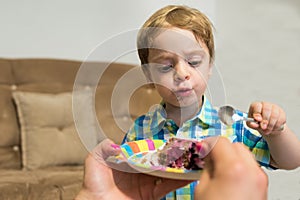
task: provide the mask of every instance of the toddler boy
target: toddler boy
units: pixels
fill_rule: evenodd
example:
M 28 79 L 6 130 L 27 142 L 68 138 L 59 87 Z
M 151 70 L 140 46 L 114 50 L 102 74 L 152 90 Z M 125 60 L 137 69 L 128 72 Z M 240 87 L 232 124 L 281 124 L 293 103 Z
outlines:
M 167 139 L 178 135 L 182 137 L 200 139 L 213 136 L 222 136 L 227 138 L 232 142 L 240 142 L 246 145 L 253 154 L 260 165 L 273 168 L 293 169 L 300 165 L 300 142 L 294 133 L 287 127 L 285 112 L 277 105 L 266 102 L 255 102 L 250 105 L 248 114 L 239 111 L 238 115 L 253 117 L 257 122 L 237 122 L 231 126 L 227 126 L 221 123 L 216 110 L 204 95 L 210 75 L 211 76 L 214 59 L 214 48 L 213 29 L 210 20 L 198 10 L 184 6 L 174 6 L 170 5 L 163 8 L 154 13 L 144 24 L 138 35 L 137 42 L 138 51 L 144 73 L 148 81 L 154 84 L 162 99 L 161 105 L 156 105 L 145 115 L 138 117 L 122 141 L 126 142 L 148 138 L 157 139 Z M 196 182 L 167 195 L 165 199 L 193 199 L 194 189 Z

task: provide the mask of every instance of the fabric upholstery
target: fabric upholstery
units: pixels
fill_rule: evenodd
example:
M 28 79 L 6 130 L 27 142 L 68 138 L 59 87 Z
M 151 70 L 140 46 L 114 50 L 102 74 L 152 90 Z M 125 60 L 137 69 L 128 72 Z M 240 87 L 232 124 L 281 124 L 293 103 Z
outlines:
M 77 134 L 72 114 L 72 93 L 49 94 L 25 92 L 14 92 L 13 96 L 17 106 L 19 119 L 21 128 L 22 154 L 22 159 L 23 167 L 27 169 L 33 169 L 50 166 L 73 164 L 83 164 L 85 158 L 87 154 L 85 147 L 82 144 Z
M 82 184 L 83 171 L 82 164 L 74 166 L 74 163 L 82 163 L 84 159 L 74 156 L 74 147 L 77 146 L 78 140 L 74 122 L 70 122 L 70 114 L 64 117 L 60 114 L 62 110 L 55 112 L 53 106 L 64 100 L 73 91 L 74 81 L 83 62 L 71 60 L 51 59 L 0 59 L 0 192 L 0 199 L 28 199 L 32 200 L 39 199 L 49 199 L 60 200 L 73 199 Z M 127 83 L 123 84 L 124 88 L 120 92 L 120 96 L 112 104 L 112 97 L 119 80 L 130 70 L 136 66 L 119 63 L 92 62 L 84 65 L 88 67 L 106 68 L 97 85 L 92 103 L 89 98 L 82 97 L 82 100 L 93 106 L 96 116 L 96 123 L 92 121 L 91 126 L 99 125 L 101 131 L 97 132 L 97 137 L 88 137 L 84 138 L 91 141 L 92 146 L 103 139 L 100 135 L 113 139 L 116 143 L 120 143 L 128 127 L 136 117 L 148 111 L 151 104 L 159 103 L 160 98 L 153 87 L 146 85 L 137 88 L 125 98 Z M 93 74 L 88 74 L 86 82 L 80 82 L 82 88 L 89 88 L 89 78 L 98 78 Z M 25 99 L 34 98 L 35 105 L 30 101 L 24 106 Z M 22 100 L 22 104 L 14 101 L 13 93 L 16 99 Z M 70 110 L 70 102 L 62 108 Z M 130 79 L 128 85 L 135 81 L 137 76 Z M 42 106 L 41 102 L 47 103 L 48 107 Z M 52 150 L 56 150 L 53 155 L 48 155 Z M 49 110 L 43 112 L 38 107 Z M 63 143 L 64 148 L 60 148 L 59 143 Z M 56 99 L 47 102 L 45 99 Z M 16 97 L 18 92 L 22 97 Z M 38 130 L 32 127 L 38 125 Z M 63 153 L 58 157 L 57 152 Z M 29 92 L 32 96 L 28 97 Z M 51 112 L 52 118 L 49 118 Z M 78 120 L 75 124 L 78 125 Z

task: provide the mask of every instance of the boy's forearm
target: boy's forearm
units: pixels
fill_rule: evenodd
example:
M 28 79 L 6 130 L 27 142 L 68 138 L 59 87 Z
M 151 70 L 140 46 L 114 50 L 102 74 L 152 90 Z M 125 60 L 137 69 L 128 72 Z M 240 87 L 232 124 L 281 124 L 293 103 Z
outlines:
M 264 137 L 268 144 L 270 151 L 270 153 L 272 157 L 276 164 L 276 166 L 282 169 L 294 169 L 300 166 L 300 142 L 296 135 L 294 134 L 292 130 L 291 130 L 285 125 L 284 129 L 281 133 L 277 134 L 271 134 L 267 136 L 264 136 Z

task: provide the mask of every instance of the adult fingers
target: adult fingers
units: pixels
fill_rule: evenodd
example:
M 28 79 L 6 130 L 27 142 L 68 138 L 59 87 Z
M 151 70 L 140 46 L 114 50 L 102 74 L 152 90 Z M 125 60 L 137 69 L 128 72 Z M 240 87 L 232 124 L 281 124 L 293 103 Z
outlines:
M 209 138 L 204 140 L 203 142 L 207 144 L 211 149 L 208 155 L 204 158 L 205 164 L 205 168 L 209 173 L 212 177 L 214 173 L 220 169 L 221 169 L 227 164 L 233 162 L 236 158 L 236 150 L 232 147 L 232 143 L 226 138 L 222 137 L 218 137 L 216 141 L 215 137 L 214 139 Z
M 259 167 L 259 166 L 254 157 L 254 156 L 249 150 L 246 146 L 241 143 L 234 143 L 233 145 L 232 143 L 234 150 L 235 148 L 235 150 L 237 157 L 242 158 L 242 160 L 246 163 L 248 164 L 246 165 L 254 165 L 258 167 Z
M 108 139 L 105 139 L 101 142 L 93 149 L 92 154 L 97 156 L 95 157 L 97 157 L 101 158 L 105 160 L 106 158 L 110 156 L 114 156 L 120 154 L 121 152 L 121 150 L 119 146 L 115 144 L 112 140 Z
M 236 168 L 232 169 L 236 175 L 237 176 L 242 178 L 238 181 L 240 181 L 240 186 L 245 180 L 245 176 L 246 174 L 248 183 L 246 184 L 248 188 L 246 191 L 254 190 L 257 194 L 257 197 L 254 199 L 266 199 L 267 195 L 268 187 L 268 178 L 265 172 L 263 171 L 254 158 L 253 154 L 242 144 L 238 143 L 234 143 L 234 147 L 240 159 L 241 160 L 237 162 Z M 239 179 L 235 179 L 236 182 Z

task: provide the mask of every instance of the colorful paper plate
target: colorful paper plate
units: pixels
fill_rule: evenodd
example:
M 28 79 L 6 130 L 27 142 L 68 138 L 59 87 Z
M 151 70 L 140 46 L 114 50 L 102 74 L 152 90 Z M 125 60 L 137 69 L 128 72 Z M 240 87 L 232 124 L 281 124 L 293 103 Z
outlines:
M 155 140 L 147 139 L 145 140 L 140 140 L 126 143 L 121 145 L 122 155 L 115 157 L 112 159 L 108 159 L 109 162 L 113 162 L 118 164 L 122 164 L 126 161 L 131 167 L 139 172 L 160 177 L 167 178 L 185 180 L 199 180 L 202 170 L 194 170 L 178 169 L 167 167 L 160 166 L 156 161 L 157 159 L 153 158 L 157 155 L 155 153 L 157 149 L 164 145 L 166 141 L 162 140 Z

